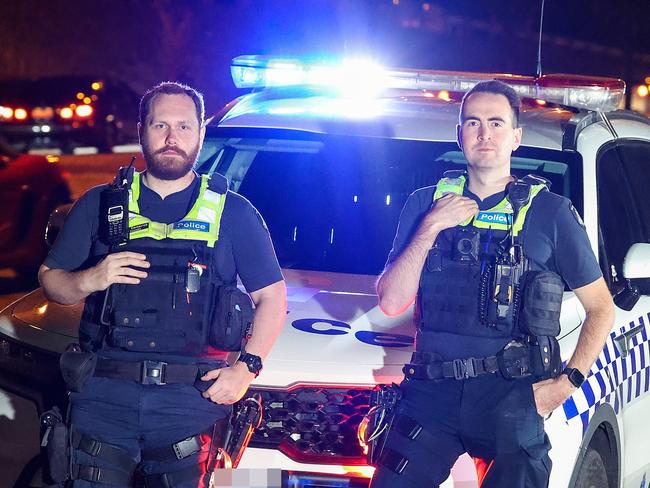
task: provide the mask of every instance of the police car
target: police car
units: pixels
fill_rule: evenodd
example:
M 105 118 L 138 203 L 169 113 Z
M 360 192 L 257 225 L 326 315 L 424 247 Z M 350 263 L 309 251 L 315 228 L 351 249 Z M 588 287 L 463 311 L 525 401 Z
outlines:
M 251 200 L 266 220 L 287 282 L 289 306 L 285 327 L 252 389 L 263 395 L 264 419 L 238 467 L 282 471 L 282 486 L 365 487 L 372 474 L 356 431 L 369 405 L 369 393 L 375 385 L 401 381 L 401 366 L 410 359 L 414 333 L 409 312 L 391 319 L 380 312 L 373 286 L 390 249 L 401 209 L 411 191 L 435 183 L 446 169 L 463 169 L 466 160 L 454 141 L 460 97 L 479 80 L 498 78 L 512 85 L 525 100 L 522 112 L 523 140 L 512 161 L 514 175 L 538 174 L 551 182 L 552 190 L 570 198 L 585 226 L 617 306 L 616 322 L 604 348 L 581 388 L 545 421 L 552 444 L 551 487 L 582 486 L 643 487 L 650 476 L 650 394 L 650 356 L 647 325 L 650 318 L 650 199 L 645 197 L 650 184 L 650 119 L 619 109 L 626 89 L 622 80 L 566 75 L 527 76 L 384 69 L 363 61 L 332 62 L 247 56 L 234 59 L 231 70 L 236 86 L 253 90 L 228 104 L 209 127 L 197 170 L 205 173 L 220 172 L 229 179 L 231 188 Z M 34 412 L 55 400 L 41 393 L 55 380 L 55 356 L 75 337 L 81 306 L 64 307 L 48 303 L 39 289 L 6 308 L 0 318 L 0 362 L 10 406 L 32 399 Z M 563 360 L 569 359 L 586 316 L 577 298 L 567 289 L 563 301 L 560 340 Z M 457 462 L 444 486 L 476 486 L 473 462 L 466 455 Z

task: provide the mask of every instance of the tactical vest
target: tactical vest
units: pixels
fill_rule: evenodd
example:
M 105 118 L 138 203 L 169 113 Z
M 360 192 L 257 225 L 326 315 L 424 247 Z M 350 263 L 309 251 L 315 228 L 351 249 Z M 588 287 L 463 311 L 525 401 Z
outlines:
M 497 263 L 517 248 L 520 253 L 525 220 L 533 199 L 543 190 L 548 188 L 545 184 L 537 184 L 538 180 L 531 184 L 528 202 L 519 209 L 513 222 L 513 207 L 506 197 L 489 210 L 482 210 L 456 227 L 442 231 L 438 236 L 422 270 L 417 298 L 416 323 L 421 332 L 443 332 L 466 336 L 502 339 L 516 336 L 513 313 L 516 307 L 512 300 L 515 290 L 493 285 L 498 267 Z M 443 177 L 438 183 L 433 197 L 434 202 L 447 193 L 462 195 L 466 180 L 465 174 L 453 177 Z M 526 259 L 521 256 L 520 265 L 511 271 L 522 274 L 527 265 Z M 498 307 L 498 301 L 492 299 L 499 294 L 510 305 L 506 307 Z M 496 321 L 494 315 L 498 312 L 500 318 Z
M 219 237 L 220 224 L 226 198 L 227 186 L 224 179 L 218 176 L 212 179 L 205 175 L 201 177 L 199 194 L 194 204 L 185 217 L 171 224 L 159 223 L 140 215 L 138 203 L 141 182 L 140 175 L 135 171 L 129 190 L 129 239 L 118 251 L 131 251 L 144 254 L 150 265 L 148 276 L 137 285 L 127 284 L 112 284 L 106 292 L 95 293 L 87 298 L 80 328 L 80 340 L 86 349 L 96 350 L 103 346 L 103 340 L 108 347 L 137 352 L 171 353 L 195 356 L 205 351 L 209 329 L 207 318 L 214 304 L 215 288 L 223 284 L 215 268 L 213 249 Z

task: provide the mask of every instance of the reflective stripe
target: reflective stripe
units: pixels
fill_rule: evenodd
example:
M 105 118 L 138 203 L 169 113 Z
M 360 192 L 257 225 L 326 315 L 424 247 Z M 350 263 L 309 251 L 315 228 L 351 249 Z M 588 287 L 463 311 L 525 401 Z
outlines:
M 512 221 L 513 208 L 506 197 L 495 206 L 485 211 L 480 211 L 476 217 L 471 217 L 459 224 L 461 226 L 471 225 L 476 228 L 508 231 Z M 464 175 L 457 178 L 442 178 L 436 185 L 436 189 L 433 198 L 434 202 L 439 199 L 447 193 L 462 195 L 466 181 L 466 177 Z M 547 186 L 540 184 L 538 185 L 531 185 L 531 194 L 529 202 L 521 208 L 512 229 L 514 237 L 522 231 L 526 216 L 532 202 L 536 195 Z
M 650 342 L 646 323 L 646 319 L 650 320 L 650 312 L 618 330 L 610 333 L 604 347 L 599 356 L 592 366 L 581 388 L 577 390 L 563 403 L 563 411 L 568 422 L 579 418 L 582 424 L 584 434 L 591 418 L 599 406 L 603 403 L 610 403 L 617 415 L 623 406 L 646 394 L 650 388 L 650 368 L 647 359 L 650 353 Z M 639 325 L 644 325 L 646 328 L 632 338 L 628 355 L 624 358 L 620 353 L 614 342 L 615 337 Z
M 205 175 L 201 176 L 201 180 L 199 194 L 192 207 L 185 217 L 179 221 L 169 224 L 155 222 L 139 214 L 138 200 L 140 193 L 141 178 L 139 173 L 134 172 L 133 180 L 129 192 L 129 239 L 150 238 L 157 240 L 161 240 L 165 238 L 191 240 L 206 242 L 208 247 L 213 247 L 219 236 L 221 218 L 227 196 L 208 189 L 209 177 Z

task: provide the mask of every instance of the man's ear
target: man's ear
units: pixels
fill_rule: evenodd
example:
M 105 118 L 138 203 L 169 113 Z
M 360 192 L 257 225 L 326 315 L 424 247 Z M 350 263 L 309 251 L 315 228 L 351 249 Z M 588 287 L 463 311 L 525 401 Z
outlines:
M 523 129 L 521 127 L 517 127 L 519 128 L 514 129 L 513 151 L 517 150 L 521 143 L 523 133 Z
M 457 124 L 456 127 L 456 138 L 458 147 L 462 150 L 461 151 L 463 150 L 462 143 L 462 126 L 459 124 Z

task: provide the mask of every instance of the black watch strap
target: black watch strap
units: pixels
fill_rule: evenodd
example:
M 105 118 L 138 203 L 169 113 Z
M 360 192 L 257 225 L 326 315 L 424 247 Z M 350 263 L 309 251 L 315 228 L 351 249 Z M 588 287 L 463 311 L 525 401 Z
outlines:
M 243 362 L 247 365 L 248 369 L 251 373 L 255 374 L 256 378 L 258 376 L 263 367 L 262 361 L 260 357 L 246 352 L 242 351 L 237 361 Z
M 579 370 L 575 368 L 565 368 L 562 373 L 566 375 L 571 383 L 577 388 L 580 388 L 585 379 L 583 374 Z

